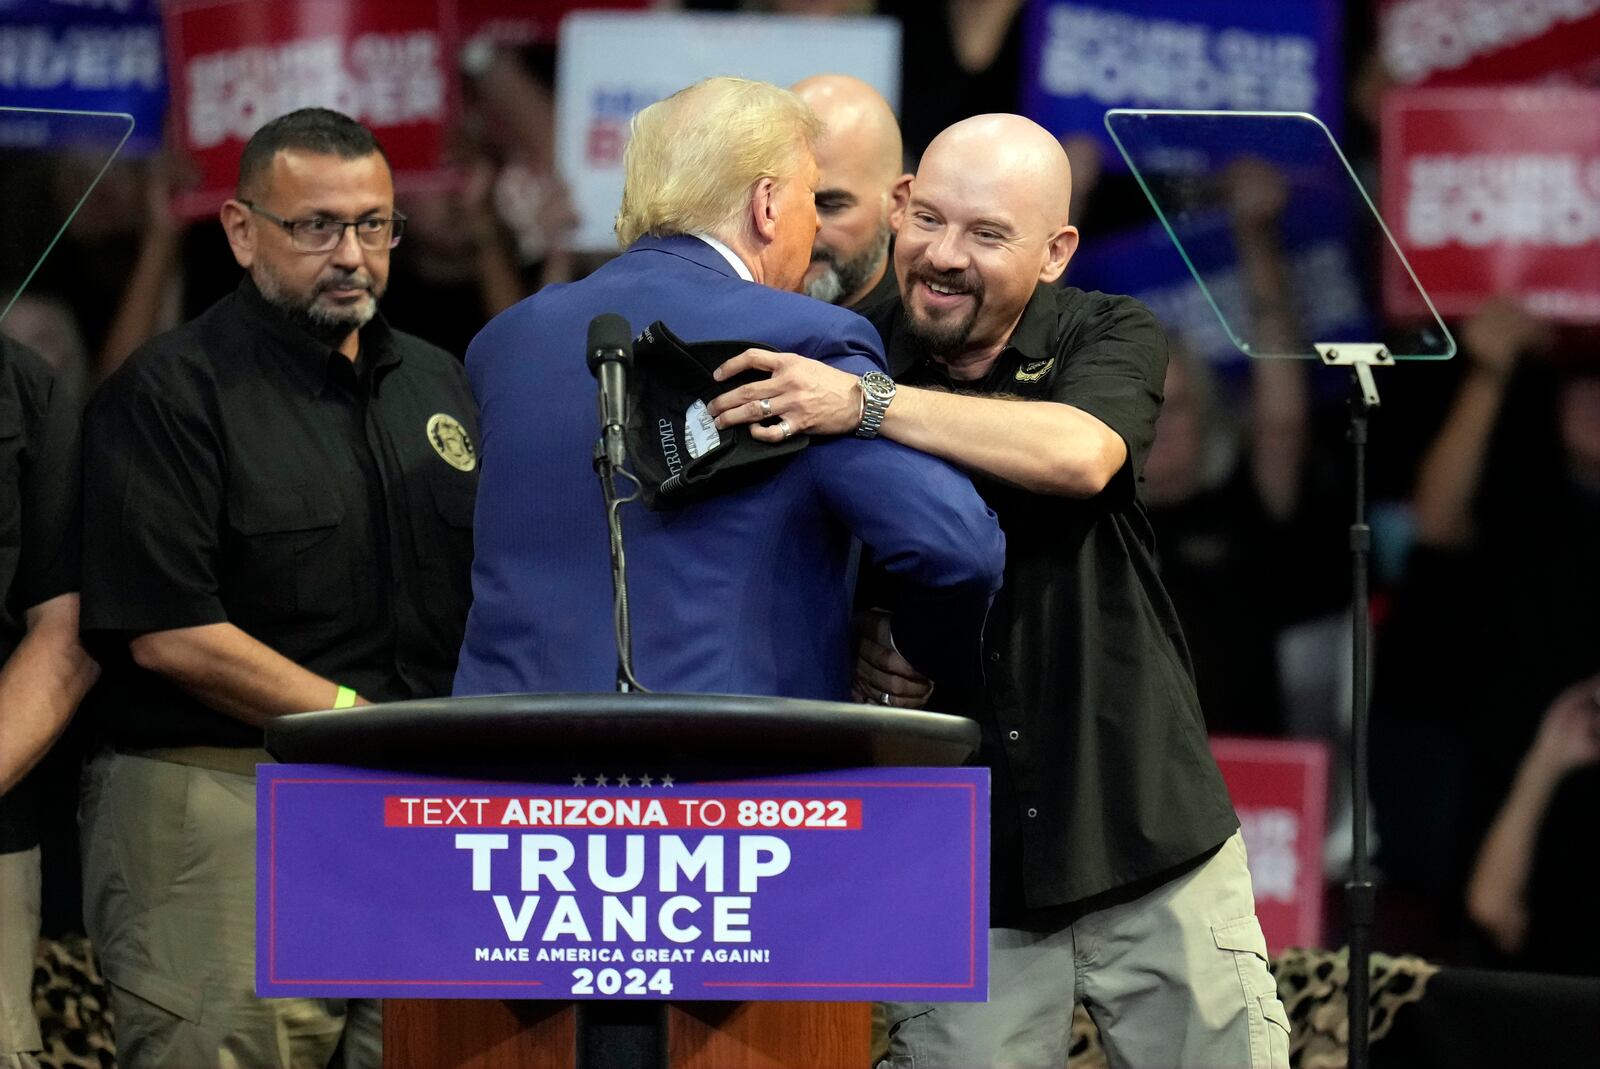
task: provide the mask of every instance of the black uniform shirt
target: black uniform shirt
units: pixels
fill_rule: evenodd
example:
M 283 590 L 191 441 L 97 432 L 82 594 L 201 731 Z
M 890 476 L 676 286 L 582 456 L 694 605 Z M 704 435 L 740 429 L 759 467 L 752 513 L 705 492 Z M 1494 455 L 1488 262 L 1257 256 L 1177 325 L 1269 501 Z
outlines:
M 888 306 L 898 301 L 900 296 L 897 276 L 894 264 L 894 250 L 892 239 L 887 252 L 887 260 L 884 273 L 877 284 L 849 309 L 874 322 L 889 310 Z
M 76 399 L 62 386 L 47 363 L 36 354 L 0 334 L 0 596 L 0 665 L 10 658 L 26 633 L 25 613 L 29 608 L 78 589 L 79 413 Z M 31 801 L 36 783 L 30 776 L 0 799 L 0 853 L 29 849 L 38 842 L 38 833 Z M 0 728 L 0 746 L 8 745 L 9 732 Z
M 973 479 L 1008 537 L 1005 578 L 984 633 L 984 694 L 934 693 L 936 707 L 979 717 L 984 736 L 979 760 L 993 769 L 992 910 L 995 923 L 1026 924 L 1028 911 L 1059 907 L 1152 880 L 1201 858 L 1231 835 L 1238 825 L 1209 746 L 1178 619 L 1156 575 L 1152 532 L 1136 489 L 1160 405 L 1166 352 L 1163 334 L 1148 310 L 1132 299 L 1040 285 L 990 373 L 980 382 L 952 382 L 941 365 L 913 350 L 898 302 L 875 322 L 886 342 L 892 374 L 909 384 L 1065 403 L 1096 417 L 1124 438 L 1129 459 L 1103 492 L 1087 500 L 1031 493 L 992 479 Z
M 470 597 L 471 523 L 477 477 L 477 414 L 460 365 L 447 353 L 375 320 L 362 330 L 356 363 L 304 334 L 268 304 L 248 279 L 191 323 L 147 343 L 102 387 L 85 416 L 85 513 L 83 630 L 108 667 L 94 705 L 113 743 L 121 746 L 260 745 L 261 731 L 204 706 L 164 680 L 131 664 L 126 641 L 142 633 L 228 621 L 302 666 L 377 701 L 448 694 Z

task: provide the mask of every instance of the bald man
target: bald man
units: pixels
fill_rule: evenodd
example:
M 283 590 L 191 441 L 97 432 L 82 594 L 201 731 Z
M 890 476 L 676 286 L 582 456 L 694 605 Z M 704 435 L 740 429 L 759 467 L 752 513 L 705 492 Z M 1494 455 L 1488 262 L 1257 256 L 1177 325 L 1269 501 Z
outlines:
M 772 372 L 771 380 L 723 394 L 710 406 L 723 426 L 759 420 L 758 392 L 797 431 L 886 437 L 948 459 L 969 472 L 1008 535 L 1007 572 L 983 635 L 985 680 L 976 690 L 930 685 L 894 653 L 882 618 L 861 646 L 857 695 L 886 704 L 930 707 L 974 716 L 984 729 L 980 760 L 992 770 L 990 999 L 987 1004 L 888 1004 L 890 1061 L 914 1054 L 918 1067 L 1065 1065 L 1073 1004 L 1081 1001 L 1098 1023 L 1112 1069 L 1287 1069 L 1288 1023 L 1270 974 L 1236 817 L 1212 757 L 1179 623 L 1155 570 L 1155 548 L 1138 481 L 1154 435 L 1166 362 L 1164 335 L 1147 309 L 1132 299 L 1056 286 L 1079 242 L 1068 220 L 1071 168 L 1055 137 L 1019 115 L 984 115 L 953 125 L 931 143 L 915 176 L 893 254 L 902 296 L 874 318 L 898 383 L 849 376 L 788 354 L 746 352 L 718 369 L 723 378 L 753 366 Z
M 904 210 L 912 175 L 902 173 L 902 143 L 898 123 L 887 101 L 869 84 L 847 75 L 825 74 L 803 80 L 792 87 L 823 123 L 824 131 L 814 153 L 822 176 L 815 197 L 819 228 L 805 282 L 806 291 L 811 297 L 866 313 L 898 297 L 897 283 L 890 261 L 891 238 Z

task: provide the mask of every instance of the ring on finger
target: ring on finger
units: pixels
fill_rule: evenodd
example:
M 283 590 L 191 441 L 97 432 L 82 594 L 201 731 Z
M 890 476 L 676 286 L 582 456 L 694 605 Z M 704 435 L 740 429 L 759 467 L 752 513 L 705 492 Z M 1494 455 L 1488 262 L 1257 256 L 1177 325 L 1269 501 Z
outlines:
M 892 697 L 890 693 L 884 690 L 880 695 L 880 704 L 887 706 L 892 705 Z
M 794 433 L 792 428 L 786 419 L 780 418 L 778 426 L 782 439 L 786 440 Z
M 772 406 L 770 398 L 761 398 L 758 402 L 763 419 L 772 416 Z

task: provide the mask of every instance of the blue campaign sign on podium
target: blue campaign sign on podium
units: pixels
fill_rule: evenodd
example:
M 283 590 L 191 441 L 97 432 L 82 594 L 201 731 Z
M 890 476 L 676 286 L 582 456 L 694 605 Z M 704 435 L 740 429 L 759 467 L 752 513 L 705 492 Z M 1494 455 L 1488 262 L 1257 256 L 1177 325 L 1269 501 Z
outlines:
M 653 776 L 583 777 L 583 784 L 485 782 L 320 765 L 261 765 L 258 780 L 258 993 L 264 996 L 571 999 L 983 1001 L 987 995 L 989 772 L 971 768 L 868 768 L 707 781 Z
M 262 765 L 258 781 L 258 992 L 263 995 L 548 999 L 983 1000 L 987 993 L 989 774 L 980 768 L 871 768 L 711 783 L 629 777 L 629 783 L 543 784 L 484 783 L 314 765 Z

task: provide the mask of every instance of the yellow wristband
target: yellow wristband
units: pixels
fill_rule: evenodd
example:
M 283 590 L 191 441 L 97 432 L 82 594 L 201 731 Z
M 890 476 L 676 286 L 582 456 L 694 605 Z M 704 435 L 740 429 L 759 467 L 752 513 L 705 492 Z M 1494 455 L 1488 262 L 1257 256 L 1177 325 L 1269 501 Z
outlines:
M 346 686 L 338 686 L 333 708 L 342 709 L 354 707 L 358 696 L 355 690 Z

